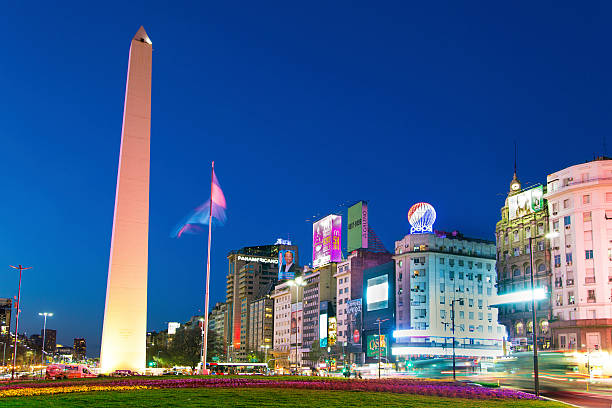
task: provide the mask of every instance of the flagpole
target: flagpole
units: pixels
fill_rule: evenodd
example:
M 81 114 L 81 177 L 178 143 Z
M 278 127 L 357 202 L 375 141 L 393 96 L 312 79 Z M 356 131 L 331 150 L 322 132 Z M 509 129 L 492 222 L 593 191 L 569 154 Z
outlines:
M 213 195 L 214 173 L 214 161 L 212 162 L 211 177 L 211 191 L 210 198 L 208 238 L 208 250 L 207 265 L 206 282 L 205 301 L 204 332 L 202 347 L 202 371 L 206 370 L 207 350 L 208 328 L 208 320 L 209 298 L 210 263 L 211 253 L 211 241 L 212 219 L 212 215 L 214 202 Z

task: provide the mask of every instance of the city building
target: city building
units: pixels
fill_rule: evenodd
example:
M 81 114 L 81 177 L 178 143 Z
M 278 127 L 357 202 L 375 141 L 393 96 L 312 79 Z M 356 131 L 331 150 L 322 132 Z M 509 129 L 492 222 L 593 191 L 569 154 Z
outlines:
M 273 318 L 274 305 L 274 301 L 271 296 L 267 295 L 253 301 L 249 305 L 248 345 L 249 352 L 261 352 L 265 354 L 265 349 L 271 349 L 273 345 L 274 317 Z
M 366 355 L 358 362 L 365 363 L 378 362 L 379 357 L 389 359 L 389 346 L 392 333 L 395 324 L 396 304 L 395 300 L 396 296 L 395 263 L 391 261 L 377 266 L 365 269 L 363 273 L 362 284 L 362 304 L 363 328 L 361 336 Z
M 337 271 L 337 263 L 332 262 L 308 272 L 303 276 L 305 283 L 303 290 L 303 323 L 302 333 L 303 341 L 298 358 L 303 361 L 303 365 L 314 366 L 316 362 L 310 361 L 304 361 L 310 351 L 316 342 L 320 344 L 321 335 L 325 330 L 319 327 L 321 310 L 321 305 L 325 302 L 329 302 L 330 307 L 335 307 L 336 301 L 336 279 L 334 276 Z M 328 308 L 326 311 L 327 317 L 335 317 L 335 311 Z
M 337 267 L 337 271 L 335 275 L 337 290 L 337 307 L 336 305 L 338 319 L 337 324 L 337 341 L 341 343 L 348 342 L 354 333 L 348 333 L 349 320 L 347 317 L 347 309 L 348 305 L 351 300 L 361 300 L 363 287 L 363 273 L 365 269 L 384 264 L 392 260 L 392 254 L 388 252 L 373 252 L 367 249 L 357 249 L 350 253 L 345 261 L 339 262 Z
M 74 358 L 78 361 L 80 361 L 86 359 L 86 342 L 85 338 L 74 338 L 73 343 L 73 348 Z
M 5 336 L 10 334 L 11 319 L 12 303 L 12 299 L 8 298 L 0 298 L 0 336 Z
M 553 346 L 558 349 L 577 349 L 589 352 L 598 349 L 612 351 L 612 159 L 601 157 L 593 161 L 572 166 L 551 174 L 547 178 L 547 192 L 545 196 L 550 214 L 549 229 L 556 237 L 551 240 L 552 254 L 551 265 L 553 272 L 554 285 L 552 300 L 553 320 L 550 325 L 552 333 Z
M 492 241 L 467 238 L 458 233 L 422 232 L 418 230 L 395 242 L 396 300 L 395 343 L 392 348 L 392 354 L 401 360 L 415 355 L 451 355 L 454 336 L 457 356 L 500 356 L 503 352 L 504 327 L 498 323 L 498 310 L 491 306 L 496 297 L 496 270 L 495 266 L 496 248 Z M 433 215 L 431 225 L 435 219 L 435 210 L 428 204 Z M 411 219 L 414 228 L 415 222 Z
M 54 351 L 54 360 L 60 362 L 66 363 L 70 363 L 73 361 L 73 357 L 74 353 L 73 348 L 68 346 L 63 346 L 58 344 Z
M 501 209 L 501 220 L 496 224 L 498 294 L 506 294 L 531 289 L 531 251 L 535 270 L 534 286 L 544 288 L 550 293 L 552 272 L 549 266 L 550 254 L 550 247 L 546 237 L 548 232 L 549 212 L 543 196 L 545 189 L 539 184 L 523 190 L 515 172 L 504 205 Z M 499 305 L 499 322 L 506 327 L 513 351 L 524 351 L 533 347 L 533 318 L 531 302 L 523 302 Z M 549 295 L 547 298 L 536 302 L 536 311 L 538 347 L 547 350 L 551 345 L 549 322 L 552 316 L 552 303 Z
M 300 348 L 302 341 L 302 288 L 287 281 L 277 284 L 271 296 L 274 302 L 274 329 L 272 354 L 276 360 L 275 366 L 277 370 L 283 370 L 287 371 L 301 363 L 296 358 L 296 351 Z
M 225 335 L 225 325 L 227 308 L 227 304 L 219 302 L 215 304 L 215 305 L 209 315 L 208 325 L 209 329 L 209 333 L 213 332 L 218 340 L 222 343 Z
M 227 309 L 225 327 L 225 342 L 230 349 L 229 353 L 241 362 L 246 360 L 249 348 L 248 339 L 249 341 L 248 328 L 250 320 L 249 315 L 250 311 L 249 304 L 262 296 L 262 290 L 270 290 L 277 283 L 280 270 L 279 261 L 285 251 L 292 251 L 295 261 L 299 259 L 297 246 L 290 245 L 282 244 L 248 247 L 232 251 L 227 255 L 229 268 L 227 278 L 226 299 Z
M 56 340 L 56 330 L 50 329 L 45 329 L 44 334 L 42 330 L 41 329 L 41 334 L 44 338 L 44 349 L 46 353 L 54 353 L 56 350 L 57 345 Z

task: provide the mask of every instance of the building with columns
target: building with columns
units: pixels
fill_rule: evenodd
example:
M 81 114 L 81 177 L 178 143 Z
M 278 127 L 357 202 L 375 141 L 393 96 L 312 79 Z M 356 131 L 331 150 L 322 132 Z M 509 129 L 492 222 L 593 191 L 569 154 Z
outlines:
M 497 278 L 499 295 L 531 289 L 531 252 L 532 250 L 535 271 L 534 282 L 535 287 L 544 287 L 549 294 L 551 286 L 550 246 L 547 240 L 549 212 L 543 197 L 545 189 L 541 184 L 523 189 L 515 171 L 504 205 L 501 209 L 501 220 L 497 222 L 495 231 L 497 247 Z M 532 341 L 533 320 L 530 301 L 499 305 L 499 321 L 506 327 L 513 351 L 524 351 L 532 348 Z M 552 306 L 550 296 L 536 303 L 537 336 L 539 349 L 548 349 L 551 345 L 549 324 L 552 314 Z

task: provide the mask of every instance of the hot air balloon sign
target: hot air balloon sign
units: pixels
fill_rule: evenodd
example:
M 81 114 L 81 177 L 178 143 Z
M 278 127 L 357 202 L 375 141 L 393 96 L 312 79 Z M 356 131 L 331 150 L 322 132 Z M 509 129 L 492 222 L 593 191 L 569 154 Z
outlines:
M 408 212 L 408 220 L 411 225 L 410 233 L 433 233 L 433 225 L 436 219 L 436 212 L 433 206 L 428 203 L 422 202 L 413 205 Z

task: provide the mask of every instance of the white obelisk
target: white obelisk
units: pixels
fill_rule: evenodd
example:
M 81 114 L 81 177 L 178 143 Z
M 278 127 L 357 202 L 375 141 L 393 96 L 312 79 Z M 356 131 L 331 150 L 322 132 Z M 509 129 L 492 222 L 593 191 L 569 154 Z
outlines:
M 125 369 L 142 371 L 145 367 L 146 347 L 149 200 L 150 136 L 152 59 L 152 44 L 145 30 L 142 26 L 131 41 L 126 88 L 123 122 L 112 234 L 100 359 L 102 373 L 108 373 L 118 369 Z

